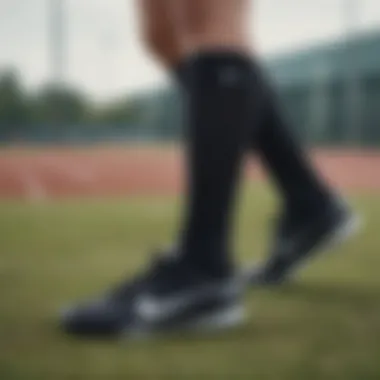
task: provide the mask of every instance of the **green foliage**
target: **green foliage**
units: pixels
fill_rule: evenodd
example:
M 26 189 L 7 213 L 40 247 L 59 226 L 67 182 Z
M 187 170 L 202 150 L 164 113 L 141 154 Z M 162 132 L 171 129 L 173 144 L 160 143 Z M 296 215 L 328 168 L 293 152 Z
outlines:
M 57 124 L 64 123 L 82 123 L 86 121 L 86 116 L 89 112 L 89 107 L 85 98 L 80 94 L 74 90 L 50 86 L 51 87 L 46 87 L 34 97 L 33 109 L 34 113 L 34 122 L 41 123 Z
M 42 88 L 36 93 L 32 94 L 28 94 L 22 85 L 20 77 L 14 71 L 6 71 L 0 74 L 0 125 L 13 128 L 22 126 L 26 128 L 35 125 L 61 125 L 74 124 L 81 125 L 89 123 L 98 124 L 116 124 L 136 122 L 140 114 L 139 105 L 133 101 L 127 100 L 108 104 L 102 107 L 97 107 L 91 103 L 89 99 L 77 89 L 63 86 L 51 85 L 47 85 Z
M 127 121 L 130 122 L 137 122 L 141 116 L 141 109 L 137 103 L 138 102 L 127 100 L 112 103 L 98 111 L 96 118 L 99 121 L 103 123 L 119 124 Z
M 0 121 L 4 123 L 19 125 L 27 122 L 30 118 L 30 112 L 29 101 L 20 82 L 20 79 L 14 71 L 7 71 L 2 75 L 0 75 Z

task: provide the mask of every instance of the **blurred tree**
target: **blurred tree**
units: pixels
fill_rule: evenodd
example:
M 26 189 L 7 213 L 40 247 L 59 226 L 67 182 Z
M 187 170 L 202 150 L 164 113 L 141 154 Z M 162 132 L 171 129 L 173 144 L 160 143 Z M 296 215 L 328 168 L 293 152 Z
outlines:
M 136 101 L 126 100 L 122 100 L 117 102 L 111 103 L 102 108 L 97 114 L 96 117 L 97 121 L 102 123 L 121 124 L 133 124 L 139 121 L 141 117 L 142 109 L 141 105 Z
M 21 85 L 21 82 L 17 72 L 13 70 L 7 70 L 0 74 L 0 139 L 2 140 L 17 139 L 22 136 L 22 129 L 29 122 L 31 115 L 31 111 L 29 105 L 29 101 Z
M 53 86 L 45 86 L 36 96 L 33 102 L 33 119 L 36 123 L 62 125 L 69 123 L 76 123 L 80 124 L 89 121 L 91 111 L 86 98 L 79 92 L 69 88 Z
M 30 109 L 28 104 L 28 100 L 21 85 L 20 79 L 16 72 L 11 70 L 7 70 L 2 74 L 0 74 L 0 124 L 9 128 L 12 126 L 26 124 L 30 118 Z

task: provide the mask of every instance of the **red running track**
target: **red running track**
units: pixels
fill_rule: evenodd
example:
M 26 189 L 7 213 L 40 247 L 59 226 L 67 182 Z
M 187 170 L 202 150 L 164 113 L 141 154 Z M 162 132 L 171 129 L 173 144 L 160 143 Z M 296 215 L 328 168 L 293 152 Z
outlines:
M 179 150 L 174 148 L 126 147 L 98 147 L 94 148 L 8 148 L 0 151 L 0 198 L 40 200 L 54 198 L 77 197 L 106 197 L 136 195 L 162 195 L 178 193 L 182 187 L 183 181 L 182 158 Z M 380 151 L 346 150 L 318 150 L 311 155 L 323 174 L 332 184 L 349 191 L 380 192 Z M 249 177 L 255 180 L 263 180 L 262 171 L 253 159 L 249 166 Z

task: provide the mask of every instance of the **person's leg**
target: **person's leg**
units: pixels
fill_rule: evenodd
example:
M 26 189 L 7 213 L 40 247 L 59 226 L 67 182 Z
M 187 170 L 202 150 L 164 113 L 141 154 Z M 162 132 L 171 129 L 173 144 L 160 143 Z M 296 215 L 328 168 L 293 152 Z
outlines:
M 187 206 L 183 234 L 180 240 L 180 245 L 183 257 L 192 265 L 215 274 L 229 273 L 231 267 L 230 246 L 229 240 L 234 197 L 242 160 L 247 140 L 251 134 L 253 126 L 251 118 L 254 110 L 259 107 L 256 95 L 256 78 L 252 68 L 252 59 L 248 44 L 245 18 L 248 1 L 244 0 L 184 0 L 186 8 L 185 38 L 188 43 L 186 55 L 182 61 L 183 69 L 186 76 L 186 90 L 189 103 L 188 111 L 189 119 L 187 124 L 189 181 Z
M 140 328 L 146 332 L 151 330 L 204 325 L 211 327 L 225 327 L 239 323 L 242 316 L 239 295 L 243 285 L 232 276 L 230 263 L 228 239 L 234 194 L 246 142 L 250 134 L 252 101 L 255 93 L 255 76 L 252 72 L 250 56 L 245 46 L 243 17 L 245 0 L 229 0 L 221 3 L 217 0 L 181 0 L 186 7 L 184 29 L 178 40 L 184 39 L 188 43 L 182 57 L 182 64 L 187 74 L 187 118 L 189 186 L 187 194 L 188 199 L 184 224 L 179 237 L 176 255 L 161 257 L 154 267 L 135 282 L 129 280 L 116 290 L 97 301 L 78 308 L 70 309 L 64 316 L 64 328 L 71 333 L 93 335 L 119 333 L 123 331 L 134 332 Z M 222 36 L 221 31 L 227 29 L 226 25 L 231 25 L 228 34 Z
M 140 33 L 142 41 L 148 53 L 152 55 L 166 69 L 170 71 L 172 67 L 176 67 L 182 59 L 184 52 L 184 42 L 182 41 L 181 26 L 181 21 L 180 19 L 182 11 L 181 0 L 138 0 L 140 21 Z
M 226 65 L 230 74 L 237 66 L 236 71 L 243 70 L 241 60 L 247 66 L 246 73 L 250 72 L 249 57 L 244 57 L 248 50 L 243 17 L 246 0 L 229 0 L 221 3 L 215 0 L 177 0 L 177 8 L 163 6 L 159 0 L 143 0 L 143 34 L 145 42 L 149 49 L 166 68 L 182 66 L 182 71 L 189 73 L 189 80 L 186 86 L 186 93 L 191 96 L 189 109 L 190 121 L 188 130 L 189 184 L 187 210 L 183 235 L 179 239 L 178 243 L 184 257 L 197 266 L 207 266 L 211 271 L 227 272 L 227 245 L 229 210 L 237 170 L 243 150 L 241 146 L 245 141 L 239 135 L 239 129 L 235 127 L 241 117 L 247 138 L 249 134 L 248 114 L 250 106 L 240 100 L 238 92 L 231 85 L 224 89 L 215 88 L 215 94 L 211 94 L 212 86 L 219 87 L 218 83 L 204 84 L 206 80 L 212 79 L 213 71 L 223 71 Z M 198 75 L 198 66 L 210 66 L 198 85 L 202 88 L 196 89 L 192 85 Z M 224 105 L 229 101 L 229 121 L 225 113 L 221 112 L 218 102 Z M 210 112 L 199 111 L 199 103 Z M 191 97 L 193 87 L 198 93 Z M 253 87 L 247 87 L 249 93 Z M 209 88 L 211 95 L 206 95 Z M 211 155 L 215 150 L 215 158 Z M 194 78 L 191 84 L 190 77 Z M 208 118 L 204 120 L 192 120 Z
M 260 112 L 260 118 L 255 118 L 254 123 L 260 122 L 260 128 L 252 125 L 251 143 L 253 148 L 262 160 L 271 175 L 284 198 L 286 204 L 293 209 L 300 208 L 305 209 L 309 212 L 319 208 L 325 201 L 329 192 L 326 185 L 312 168 L 307 156 L 291 134 L 277 105 L 269 83 L 263 74 L 259 62 L 255 61 L 252 68 L 260 83 L 259 95 L 265 103 Z M 208 20 L 210 13 L 208 7 L 212 6 L 210 1 L 200 2 L 199 6 L 194 2 L 190 4 L 195 6 L 195 13 L 191 5 L 187 11 L 190 19 L 194 18 L 194 35 L 201 40 L 202 49 L 206 51 L 209 46 L 236 46 L 242 50 L 247 50 L 250 43 L 244 36 L 245 30 L 241 27 L 244 22 L 244 18 L 241 13 L 236 12 L 237 8 L 233 1 L 219 2 L 219 12 L 228 14 L 223 24 Z M 211 30 L 203 37 L 202 32 L 205 23 Z M 247 7 L 249 1 L 244 1 L 243 8 Z
M 280 193 L 284 204 L 279 226 L 276 230 L 276 236 L 270 254 L 268 265 L 264 265 L 261 272 L 269 276 L 277 277 L 287 273 L 293 265 L 293 261 L 297 262 L 322 245 L 325 247 L 326 240 L 342 232 L 346 232 L 346 228 L 352 226 L 349 212 L 332 196 L 332 191 L 315 170 L 308 157 L 290 129 L 284 116 L 277 103 L 269 82 L 263 75 L 259 73 L 260 69 L 258 64 L 255 68 L 257 76 L 261 77 L 261 89 L 264 106 L 259 117 L 260 121 L 260 127 L 256 134 L 256 126 L 252 140 L 252 147 L 260 158 Z M 171 37 L 172 33 L 167 27 L 157 34 L 162 37 L 154 49 L 161 61 L 166 63 L 182 85 L 185 92 L 187 85 L 186 71 L 180 63 L 184 48 L 180 43 Z M 223 44 L 236 43 L 241 44 L 244 50 L 245 40 L 239 36 L 239 32 L 228 34 L 232 29 L 238 30 L 239 17 L 231 17 L 228 25 L 233 27 L 219 30 L 217 26 L 207 36 L 202 42 L 205 47 L 220 43 L 220 36 Z M 191 9 L 186 10 L 194 25 L 194 34 L 202 36 L 203 20 L 209 15 L 208 4 L 204 3 L 205 8 L 197 7 L 195 11 Z M 277 257 L 293 257 L 291 266 L 289 262 L 278 265 Z M 255 269 L 252 273 L 252 281 L 257 281 L 257 273 Z M 228 3 L 225 3 L 221 11 L 227 11 Z M 167 51 L 173 52 L 169 58 L 166 54 Z M 291 240 L 294 245 L 284 244 Z M 309 227 L 305 236 L 305 228 Z M 292 252 L 287 251 L 292 246 Z

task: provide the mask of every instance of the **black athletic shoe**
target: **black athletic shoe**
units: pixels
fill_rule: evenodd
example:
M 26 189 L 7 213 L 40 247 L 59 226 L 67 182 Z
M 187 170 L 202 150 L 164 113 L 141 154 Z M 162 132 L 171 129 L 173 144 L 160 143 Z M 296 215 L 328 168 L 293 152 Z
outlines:
M 275 242 L 269 258 L 264 264 L 245 273 L 248 282 L 252 284 L 280 284 L 287 281 L 295 272 L 297 268 L 307 260 L 312 258 L 321 251 L 331 248 L 347 239 L 356 232 L 359 226 L 358 220 L 353 215 L 347 206 L 341 202 L 335 201 L 324 208 L 317 211 L 313 214 L 308 214 L 303 217 L 296 216 L 290 211 L 285 212 L 283 217 L 279 222 L 276 231 Z
M 94 337 L 116 336 L 123 335 L 132 337 L 170 330 L 221 329 L 235 326 L 241 323 L 244 315 L 240 297 L 242 290 L 243 283 L 235 278 L 214 279 L 199 273 L 191 269 L 175 257 L 166 257 L 158 260 L 148 272 L 134 281 L 129 281 L 99 300 L 66 310 L 62 317 L 62 325 L 64 330 L 70 334 Z
M 128 328 L 132 322 L 132 309 L 133 303 L 139 291 L 143 289 L 153 274 L 157 264 L 155 262 L 150 271 L 125 281 L 107 293 L 79 304 L 64 308 L 60 314 L 60 323 L 62 328 L 66 333 L 79 336 L 98 337 L 112 337 L 117 335 L 124 329 Z

